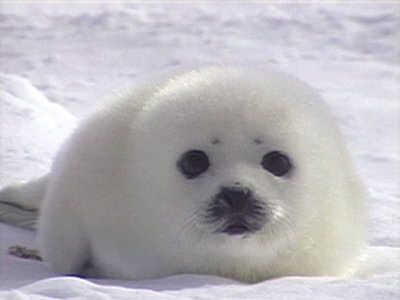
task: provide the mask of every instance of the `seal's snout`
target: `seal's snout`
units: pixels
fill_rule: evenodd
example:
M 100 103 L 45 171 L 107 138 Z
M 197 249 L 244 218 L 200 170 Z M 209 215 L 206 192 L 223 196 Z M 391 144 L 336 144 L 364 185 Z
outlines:
M 210 223 L 217 223 L 221 224 L 216 232 L 221 233 L 225 233 L 231 235 L 236 235 L 253 233 L 261 229 L 265 221 L 266 214 L 264 207 L 261 202 L 256 199 L 253 192 L 249 188 L 245 188 L 238 186 L 225 186 L 220 188 L 219 192 L 215 196 L 211 202 L 207 210 L 208 214 L 207 216 Z

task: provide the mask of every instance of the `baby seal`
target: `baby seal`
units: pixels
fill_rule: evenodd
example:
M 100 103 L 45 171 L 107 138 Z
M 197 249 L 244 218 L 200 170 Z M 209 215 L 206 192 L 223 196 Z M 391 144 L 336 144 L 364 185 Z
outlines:
M 353 262 L 364 246 L 364 195 L 343 140 L 330 113 L 318 94 L 304 83 L 288 75 L 270 70 L 211 66 L 179 73 L 137 87 L 81 124 L 58 154 L 49 177 L 39 220 L 38 235 L 43 258 L 56 271 L 63 274 L 80 273 L 89 263 L 99 276 L 132 279 L 154 278 L 182 273 L 214 274 L 248 282 L 255 282 L 274 277 L 289 275 L 343 275 L 351 272 Z

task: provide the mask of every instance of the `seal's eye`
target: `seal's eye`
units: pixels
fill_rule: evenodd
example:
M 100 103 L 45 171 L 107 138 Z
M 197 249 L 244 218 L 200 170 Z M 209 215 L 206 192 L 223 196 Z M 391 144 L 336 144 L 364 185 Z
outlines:
M 287 155 L 277 151 L 273 151 L 264 155 L 261 164 L 264 169 L 268 171 L 274 175 L 279 177 L 283 176 L 289 172 L 292 167 L 291 163 L 288 156 Z
M 192 179 L 197 177 L 201 174 L 207 171 L 209 167 L 209 161 L 208 157 L 204 151 L 198 150 L 191 150 L 181 155 L 180 159 L 178 161 L 177 166 L 180 172 L 188 179 Z

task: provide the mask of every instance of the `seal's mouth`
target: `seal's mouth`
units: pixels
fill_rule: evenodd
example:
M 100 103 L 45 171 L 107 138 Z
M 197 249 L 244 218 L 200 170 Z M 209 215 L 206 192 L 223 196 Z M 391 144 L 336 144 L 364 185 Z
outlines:
M 243 218 L 236 218 L 236 219 L 229 221 L 231 222 L 227 222 L 217 231 L 220 233 L 231 235 L 246 235 L 255 233 L 260 230 L 261 230 L 262 226 L 263 225 L 259 222 L 252 223 L 247 220 Z
M 228 226 L 220 232 L 230 235 L 240 235 L 248 233 L 251 233 L 252 231 L 249 227 L 248 225 L 237 223 L 239 224 L 233 224 Z

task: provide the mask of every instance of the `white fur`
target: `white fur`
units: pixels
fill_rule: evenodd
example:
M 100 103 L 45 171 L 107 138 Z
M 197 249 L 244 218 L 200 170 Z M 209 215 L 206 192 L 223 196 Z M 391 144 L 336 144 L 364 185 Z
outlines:
M 96 114 L 78 128 L 70 140 L 60 151 L 53 167 L 39 222 L 39 238 L 42 256 L 59 273 L 78 273 L 88 259 L 100 276 L 136 279 L 152 278 L 190 272 L 221 275 L 244 281 L 252 282 L 284 275 L 343 275 L 351 271 L 352 262 L 364 245 L 364 213 L 363 192 L 341 137 L 330 114 L 318 95 L 305 84 L 287 75 L 276 72 L 226 67 L 210 67 L 181 73 L 139 87 Z M 244 237 L 213 233 L 212 228 L 200 220 L 199 212 L 218 191 L 220 187 L 237 181 L 252 187 L 257 197 L 271 209 L 272 220 L 260 232 Z M 180 155 L 189 149 L 202 149 L 210 156 L 210 169 L 197 179 L 187 180 L 177 170 L 176 163 Z M 289 154 L 293 161 L 294 171 L 289 178 L 276 177 L 264 170 L 260 164 L 263 154 L 278 149 Z M 263 144 L 254 144 L 254 138 L 263 140 Z M 213 139 L 218 139 L 220 143 L 213 145 Z

